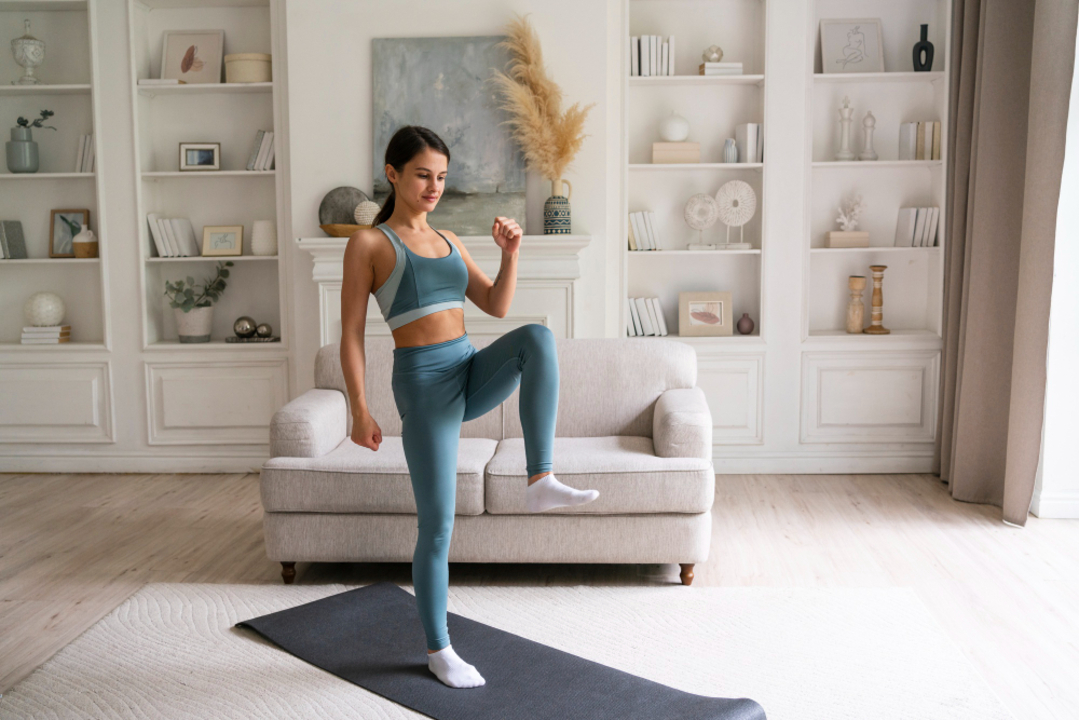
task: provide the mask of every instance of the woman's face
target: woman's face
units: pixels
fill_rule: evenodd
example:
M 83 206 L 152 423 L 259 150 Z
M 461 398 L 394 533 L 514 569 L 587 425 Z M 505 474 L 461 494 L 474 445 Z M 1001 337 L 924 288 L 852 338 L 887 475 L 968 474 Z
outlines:
M 429 212 L 434 209 L 444 189 L 448 162 L 446 156 L 430 148 L 426 148 L 414 156 L 404 167 L 401 173 L 397 173 L 391 165 L 387 164 L 385 170 L 388 179 L 395 186 L 396 201 L 403 201 L 418 212 Z

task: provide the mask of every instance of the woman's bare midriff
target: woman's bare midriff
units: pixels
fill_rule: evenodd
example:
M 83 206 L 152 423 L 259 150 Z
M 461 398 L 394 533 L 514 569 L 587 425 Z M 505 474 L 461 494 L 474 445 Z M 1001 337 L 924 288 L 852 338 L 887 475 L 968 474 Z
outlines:
M 397 328 L 392 331 L 396 348 L 433 344 L 455 339 L 465 334 L 465 328 L 463 316 L 463 308 L 450 308 L 424 316 Z

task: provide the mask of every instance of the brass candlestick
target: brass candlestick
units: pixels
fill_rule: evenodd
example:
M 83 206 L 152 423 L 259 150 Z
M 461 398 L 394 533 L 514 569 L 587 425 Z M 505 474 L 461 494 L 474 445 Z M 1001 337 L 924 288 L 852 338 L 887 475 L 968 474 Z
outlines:
M 863 292 L 866 286 L 866 276 L 850 276 L 848 282 L 850 293 L 850 298 L 847 309 L 846 333 L 862 333 L 864 324 L 864 307 Z
M 871 302 L 871 325 L 865 328 L 863 332 L 867 334 L 889 334 L 890 330 L 884 327 L 882 323 L 883 307 L 883 297 L 882 290 L 883 274 L 887 266 L 881 265 L 874 265 L 869 267 L 872 273 L 873 283 L 873 288 Z

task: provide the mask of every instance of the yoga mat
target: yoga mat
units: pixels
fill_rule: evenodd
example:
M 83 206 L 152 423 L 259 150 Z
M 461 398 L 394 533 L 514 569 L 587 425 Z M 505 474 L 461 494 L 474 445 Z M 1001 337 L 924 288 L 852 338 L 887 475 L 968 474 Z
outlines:
M 765 712 L 754 700 L 710 697 L 689 693 L 597 663 L 450 612 L 446 620 L 455 652 L 477 668 L 487 683 L 475 688 L 452 688 L 443 684 L 427 667 L 425 639 L 413 595 L 389 581 L 382 581 L 235 624 L 249 628 L 302 660 L 388 699 L 439 720 L 566 720 L 573 718 L 603 720 L 765 720 Z

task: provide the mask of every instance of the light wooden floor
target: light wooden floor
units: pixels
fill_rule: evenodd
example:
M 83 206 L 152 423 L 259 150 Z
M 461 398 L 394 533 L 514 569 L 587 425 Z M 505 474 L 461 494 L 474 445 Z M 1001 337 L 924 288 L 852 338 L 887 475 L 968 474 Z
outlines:
M 696 567 L 694 585 L 912 586 L 968 658 L 1020 720 L 1079 718 L 1079 521 L 1030 519 L 1022 530 L 1002 524 L 998 507 L 954 502 L 939 479 L 926 475 L 806 476 L 719 476 L 717 482 L 711 560 Z M 279 583 L 280 566 L 264 559 L 257 475 L 0 475 L 0 692 L 5 691 L 147 582 Z M 451 584 L 637 584 L 677 582 L 677 565 L 587 566 L 451 564 Z M 411 582 L 409 564 L 297 564 L 297 583 Z

